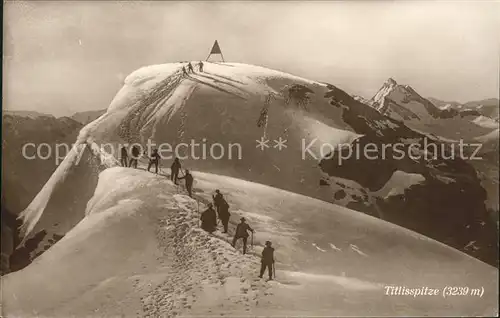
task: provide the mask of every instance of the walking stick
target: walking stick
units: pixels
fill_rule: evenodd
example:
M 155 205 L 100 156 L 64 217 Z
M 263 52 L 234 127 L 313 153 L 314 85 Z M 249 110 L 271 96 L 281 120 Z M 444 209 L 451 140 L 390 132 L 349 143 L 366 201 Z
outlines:
M 275 279 L 276 278 L 275 269 L 275 263 L 273 260 L 273 266 L 272 264 L 273 270 L 273 278 Z
M 254 233 L 252 230 L 251 234 L 252 232 L 251 237 L 251 245 L 253 251 L 254 248 L 253 241 Z
M 163 169 L 161 167 L 161 159 L 158 159 L 158 170 L 160 175 L 164 175 Z
M 199 201 L 197 198 L 197 205 L 198 217 L 199 221 L 198 224 L 199 222 L 199 227 L 201 227 L 201 221 L 199 207 Z

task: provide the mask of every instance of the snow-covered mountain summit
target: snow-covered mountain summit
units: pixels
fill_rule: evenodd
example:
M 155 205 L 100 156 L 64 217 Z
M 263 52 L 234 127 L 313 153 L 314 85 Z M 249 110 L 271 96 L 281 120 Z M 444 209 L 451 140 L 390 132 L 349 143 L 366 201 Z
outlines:
M 183 74 L 181 62 L 144 67 L 130 74 L 104 114 L 81 130 L 74 147 L 30 204 L 22 213 L 25 233 L 37 233 L 42 230 L 63 235 L 84 217 L 88 201 L 94 195 L 99 173 L 105 169 L 119 165 L 119 145 L 139 144 L 146 150 L 147 143 L 164 144 L 160 169 L 170 167 L 176 148 L 184 169 L 207 172 L 259 183 L 345 206 L 410 228 L 491 263 L 496 259 L 490 226 L 484 205 L 485 194 L 474 171 L 466 161 L 438 158 L 431 160 L 394 159 L 374 160 L 355 156 L 342 163 L 329 156 L 339 145 L 374 144 L 381 150 L 384 145 L 400 143 L 407 151 L 412 143 L 422 144 L 426 136 L 360 102 L 337 87 L 262 67 L 236 63 L 206 63 L 202 72 Z M 469 251 L 463 249 L 473 239 L 481 249 Z M 396 192 L 386 191 L 385 184 L 402 184 Z M 454 217 L 455 222 L 443 224 L 439 220 Z M 147 166 L 147 158 L 141 158 L 139 166 Z M 431 203 L 438 197 L 441 203 L 437 206 Z M 390 81 L 387 91 L 395 86 Z
M 165 168 L 173 158 L 176 146 L 184 168 L 210 171 L 294 190 L 302 188 L 302 192 L 313 193 L 319 188 L 320 171 L 313 168 L 318 159 L 309 156 L 303 160 L 301 151 L 302 139 L 319 141 L 311 150 L 319 152 L 319 143 L 326 142 L 333 144 L 352 142 L 358 135 L 350 126 L 343 121 L 340 109 L 331 106 L 323 96 L 328 90 L 326 85 L 289 74 L 252 65 L 233 63 L 207 63 L 202 72 L 182 74 L 182 63 L 172 63 L 143 67 L 126 77 L 123 88 L 118 92 L 105 113 L 82 129 L 73 148 L 40 192 L 22 214 L 25 224 L 24 230 L 29 234 L 44 214 L 39 226 L 45 229 L 56 223 L 62 232 L 66 232 L 79 217 L 73 218 L 73 214 L 82 215 L 85 206 L 95 187 L 99 171 L 118 164 L 120 145 L 141 144 L 145 151 L 147 143 L 171 145 L 172 152 L 166 154 L 161 166 Z M 51 222 L 50 214 L 58 215 L 61 205 L 68 206 L 66 222 Z M 274 148 L 273 140 L 287 140 L 287 148 L 280 151 Z M 265 149 L 256 148 L 256 141 L 264 136 L 269 140 Z M 215 143 L 223 147 L 222 152 L 211 156 L 210 150 Z M 72 183 L 83 185 L 81 190 L 76 197 L 74 187 L 63 186 Z M 199 145 L 190 148 L 177 146 L 192 143 Z M 103 145 L 112 145 L 115 149 L 104 149 Z M 230 148 L 233 143 L 240 146 Z

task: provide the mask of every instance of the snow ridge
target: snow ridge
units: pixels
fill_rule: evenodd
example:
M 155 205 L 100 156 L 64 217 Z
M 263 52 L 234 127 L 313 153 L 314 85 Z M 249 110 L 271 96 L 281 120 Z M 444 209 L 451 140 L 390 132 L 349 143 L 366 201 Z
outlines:
M 198 224 L 199 218 L 196 212 L 196 205 L 195 201 L 183 195 L 173 195 L 179 213 L 172 213 L 163 221 L 157 233 L 164 258 L 174 260 L 170 270 L 164 281 L 160 283 L 146 296 L 142 298 L 143 309 L 145 316 L 157 317 L 177 314 L 190 315 L 194 303 L 198 302 L 198 306 L 203 305 L 203 301 L 207 303 L 208 316 L 211 312 L 210 305 L 206 300 L 199 299 L 199 295 L 203 295 L 202 298 L 227 297 L 226 301 L 230 302 L 248 311 L 257 304 L 264 294 L 271 294 L 271 285 L 252 275 L 258 267 L 258 260 L 253 255 L 242 255 L 223 241 L 199 228 Z M 231 293 L 225 294 L 230 289 Z

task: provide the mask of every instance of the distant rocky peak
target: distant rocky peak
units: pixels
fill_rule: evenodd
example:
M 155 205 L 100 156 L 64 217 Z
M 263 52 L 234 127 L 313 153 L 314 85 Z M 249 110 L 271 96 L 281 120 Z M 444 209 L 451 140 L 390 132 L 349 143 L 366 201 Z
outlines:
M 394 86 L 398 85 L 396 81 L 392 78 L 388 78 L 384 84 L 390 86 Z

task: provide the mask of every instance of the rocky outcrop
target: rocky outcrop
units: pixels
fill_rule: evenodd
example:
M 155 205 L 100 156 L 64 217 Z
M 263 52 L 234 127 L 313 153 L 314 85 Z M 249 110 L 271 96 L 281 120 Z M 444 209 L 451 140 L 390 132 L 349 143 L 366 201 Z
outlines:
M 16 215 L 9 212 L 4 206 L 2 201 L 1 216 L 1 237 L 2 241 L 1 260 L 1 275 L 2 275 L 19 270 L 29 265 L 36 256 L 34 252 L 39 246 L 46 235 L 45 231 L 38 232 L 22 246 L 19 246 L 22 240 L 21 234 L 19 230 L 22 222 L 16 219 Z
M 481 116 L 481 114 L 476 110 L 470 109 L 468 110 L 463 110 L 458 112 L 458 113 L 460 117 L 473 116 Z

